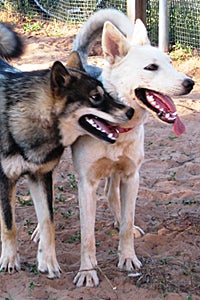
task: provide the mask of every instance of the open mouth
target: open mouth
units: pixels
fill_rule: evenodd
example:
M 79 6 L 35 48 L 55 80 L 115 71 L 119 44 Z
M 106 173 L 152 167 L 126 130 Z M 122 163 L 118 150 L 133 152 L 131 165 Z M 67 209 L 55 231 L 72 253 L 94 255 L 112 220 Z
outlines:
M 85 115 L 80 118 L 79 121 L 80 126 L 85 130 L 96 137 L 105 141 L 114 144 L 119 135 L 119 131 L 117 127 L 109 123 L 101 118 L 98 117 L 90 114 L 91 115 Z
M 135 90 L 136 97 L 150 110 L 156 113 L 157 117 L 164 122 L 168 123 L 172 123 L 173 125 L 174 132 L 178 135 L 182 134 L 185 130 L 185 126 L 184 125 L 180 119 L 177 112 L 176 107 L 173 101 L 170 97 L 154 91 L 142 88 L 139 88 Z

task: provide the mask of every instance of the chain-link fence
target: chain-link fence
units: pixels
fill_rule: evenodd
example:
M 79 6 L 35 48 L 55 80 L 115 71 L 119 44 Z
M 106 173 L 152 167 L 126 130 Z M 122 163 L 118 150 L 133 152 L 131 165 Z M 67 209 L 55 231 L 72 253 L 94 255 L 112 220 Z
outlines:
M 194 52 L 200 54 L 200 0 L 169 0 L 168 3 L 169 27 L 169 41 L 171 47 L 175 45 L 184 47 L 188 47 L 196 51 Z M 147 25 L 151 41 L 154 45 L 158 45 L 158 31 L 159 9 L 159 0 L 147 0 Z
M 2 8 L 9 9 L 13 9 L 13 10 L 23 14 L 29 15 L 30 17 L 48 19 L 57 19 L 63 21 L 67 21 L 75 23 L 79 23 L 85 20 L 95 11 L 99 9 L 109 7 L 113 7 L 118 9 L 126 13 L 126 0 L 121 0 L 123 1 L 117 0 L 12 0 L 0 0 L 1 5 L 2 3 Z
M 18 11 L 19 13 L 29 15 L 30 17 L 48 19 L 56 19 L 73 23 L 79 23 L 84 21 L 95 11 L 101 8 L 110 7 L 114 7 L 126 13 L 126 0 L 51 0 L 0 0 L 1 9 L 7 9 L 14 10 L 14 12 Z M 200 0 L 168 0 L 169 26 L 169 36 L 170 46 L 177 45 L 177 46 L 188 47 L 200 54 Z M 159 9 L 159 0 L 147 0 L 147 26 L 151 42 L 156 46 L 158 43 L 158 31 Z

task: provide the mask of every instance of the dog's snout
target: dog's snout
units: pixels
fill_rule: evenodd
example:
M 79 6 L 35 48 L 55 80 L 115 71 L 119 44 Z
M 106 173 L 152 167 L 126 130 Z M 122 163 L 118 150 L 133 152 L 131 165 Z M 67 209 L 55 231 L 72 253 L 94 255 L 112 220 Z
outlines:
M 127 112 L 126 113 L 126 117 L 127 115 L 128 119 L 131 119 L 133 117 L 134 113 L 134 109 L 133 108 L 129 108 Z
M 188 93 L 192 90 L 195 83 L 192 79 L 188 78 L 189 79 L 185 79 L 182 84 L 184 87 L 187 93 Z

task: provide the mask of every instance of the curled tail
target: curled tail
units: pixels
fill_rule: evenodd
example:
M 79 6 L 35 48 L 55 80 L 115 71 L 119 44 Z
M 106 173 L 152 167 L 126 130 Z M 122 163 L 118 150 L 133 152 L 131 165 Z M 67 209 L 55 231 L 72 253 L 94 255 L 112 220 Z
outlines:
M 4 58 L 5 59 L 10 59 L 18 57 L 23 53 L 24 47 L 23 43 L 21 39 L 16 32 L 13 31 L 9 25 L 2 23 L 0 23 L 0 57 Z
M 115 9 L 102 9 L 93 14 L 83 25 L 83 26 L 78 34 L 75 39 L 73 45 L 73 50 L 79 51 L 78 52 L 81 58 L 84 65 L 87 64 L 87 60 L 90 49 L 97 38 L 102 35 L 101 34 L 103 29 L 104 22 L 109 21 L 115 26 L 126 36 L 131 36 L 131 35 L 133 31 L 133 25 L 126 15 L 119 11 Z

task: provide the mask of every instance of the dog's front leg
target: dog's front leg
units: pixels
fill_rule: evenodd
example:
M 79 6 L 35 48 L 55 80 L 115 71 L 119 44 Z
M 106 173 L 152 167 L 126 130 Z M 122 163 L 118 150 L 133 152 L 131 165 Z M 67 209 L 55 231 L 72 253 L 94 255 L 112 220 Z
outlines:
M 56 278 L 60 277 L 61 270 L 58 263 L 56 258 L 55 243 L 55 230 L 54 226 L 53 205 L 53 193 L 52 172 L 45 174 L 41 174 L 29 176 L 29 186 L 31 194 L 35 207 L 39 225 L 40 235 L 40 239 L 38 247 L 38 253 L 37 257 L 38 261 L 38 270 L 43 273 L 48 273 L 48 278 Z
M 134 219 L 136 199 L 138 191 L 139 183 L 139 172 L 137 171 L 133 175 L 121 179 L 120 188 L 121 210 L 121 220 L 119 238 L 119 261 L 118 266 L 120 269 L 124 269 L 128 271 L 133 271 L 134 267 L 139 268 L 141 267 L 141 263 L 138 259 L 135 253 L 134 244 L 134 236 L 132 231 L 134 223 Z
M 81 265 L 79 271 L 75 277 L 73 282 L 75 283 L 77 287 L 82 287 L 85 283 L 86 287 L 91 287 L 99 285 L 99 280 L 95 268 L 97 264 L 96 258 L 95 237 L 94 229 L 95 225 L 96 205 L 96 190 L 97 186 L 92 182 L 82 177 L 79 180 L 79 200 L 80 212 L 81 234 Z M 89 177 L 86 174 L 85 177 Z
M 1 234 L 2 248 L 0 260 L 0 270 L 8 271 L 10 274 L 20 269 L 20 264 L 19 255 L 17 252 L 17 236 L 16 231 L 17 233 L 15 222 L 15 182 L 7 178 L 0 166 L 0 207 L 1 229 Z

